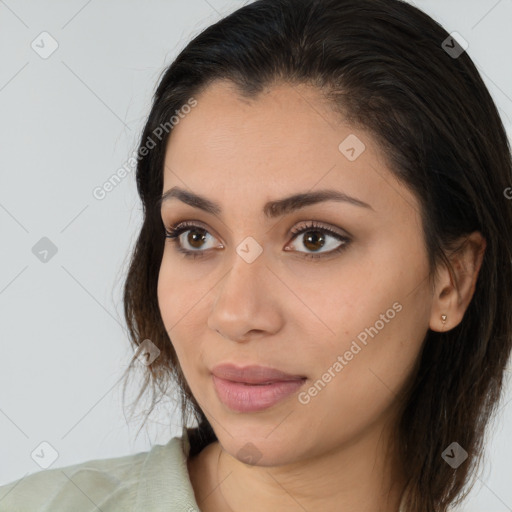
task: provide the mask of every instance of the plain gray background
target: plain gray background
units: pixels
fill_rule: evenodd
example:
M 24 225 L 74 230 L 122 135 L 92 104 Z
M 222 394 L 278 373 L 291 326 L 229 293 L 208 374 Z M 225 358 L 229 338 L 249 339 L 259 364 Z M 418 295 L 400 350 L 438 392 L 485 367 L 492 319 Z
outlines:
M 147 450 L 154 443 L 165 444 L 172 435 L 180 435 L 179 417 L 170 400 L 162 403 L 136 440 L 137 418 L 128 424 L 121 408 L 121 375 L 133 353 L 127 341 L 122 314 L 121 291 L 129 254 L 140 226 L 141 208 L 137 198 L 133 171 L 101 201 L 92 192 L 120 168 L 134 152 L 160 73 L 195 34 L 244 3 L 220 0 L 159 1 L 81 0 L 48 2 L 0 0 L 0 217 L 2 240 L 0 247 L 0 303 L 1 327 L 0 388 L 0 485 L 41 469 L 30 455 L 47 441 L 59 455 L 51 467 L 60 467 L 92 459 L 112 457 Z M 510 135 L 512 125 L 511 0 L 419 1 L 415 4 L 441 22 L 449 32 L 458 31 L 469 43 L 468 49 L 498 105 Z M 487 462 L 464 512 L 503 512 L 512 510 L 512 446 L 512 395 L 509 383 L 498 418 L 488 442 Z M 56 253 L 49 252 L 45 263 L 35 256 L 33 248 L 49 248 L 48 238 Z M 136 381 L 128 397 L 128 402 L 135 397 Z M 52 45 L 59 44 L 55 52 L 46 57 Z

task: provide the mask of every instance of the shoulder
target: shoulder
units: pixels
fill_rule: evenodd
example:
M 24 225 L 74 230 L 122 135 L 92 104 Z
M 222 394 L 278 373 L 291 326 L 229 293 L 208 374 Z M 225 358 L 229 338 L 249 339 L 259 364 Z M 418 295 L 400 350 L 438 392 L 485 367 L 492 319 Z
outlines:
M 27 475 L 0 487 L 0 512 L 62 512 L 72 510 L 76 512 L 128 512 L 141 510 L 160 511 L 159 495 L 164 488 L 170 495 L 162 497 L 161 503 L 171 505 L 175 491 L 180 495 L 185 490 L 184 496 L 189 502 L 193 494 L 192 487 L 186 488 L 190 484 L 186 467 L 186 455 L 182 438 L 174 437 L 165 445 L 154 445 L 149 451 L 108 459 L 98 459 L 58 468 L 48 469 Z M 180 488 L 173 490 L 173 486 Z
M 136 491 L 136 483 L 145 459 L 149 452 L 141 452 L 137 454 L 108 459 L 86 461 L 82 463 L 53 469 L 48 469 L 27 475 L 6 485 L 0 487 L 0 512 L 20 512 L 25 510 L 40 511 L 58 511 L 71 508 L 78 511 L 94 510 L 94 504 L 97 506 L 117 493 L 122 500 L 133 498 Z

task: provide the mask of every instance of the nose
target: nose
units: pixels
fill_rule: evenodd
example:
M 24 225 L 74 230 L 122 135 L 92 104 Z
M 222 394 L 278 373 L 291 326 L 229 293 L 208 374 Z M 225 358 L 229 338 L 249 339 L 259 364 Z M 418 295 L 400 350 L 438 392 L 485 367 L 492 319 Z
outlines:
M 254 262 L 249 263 L 237 254 L 232 267 L 218 285 L 212 291 L 215 297 L 208 319 L 208 327 L 227 339 L 238 342 L 246 342 L 254 338 L 266 336 L 270 334 L 274 334 L 280 330 L 283 322 L 282 311 L 279 306 L 278 293 L 278 283 L 273 273 L 266 265 L 266 261 L 262 253 Z

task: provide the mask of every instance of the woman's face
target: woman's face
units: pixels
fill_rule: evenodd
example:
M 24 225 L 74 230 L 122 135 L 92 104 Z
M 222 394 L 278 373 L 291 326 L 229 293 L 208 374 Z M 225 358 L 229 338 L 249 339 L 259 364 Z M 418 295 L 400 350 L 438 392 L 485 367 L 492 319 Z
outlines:
M 161 214 L 166 229 L 188 220 L 187 230 L 174 240 L 167 238 L 159 275 L 158 297 L 161 314 L 188 384 L 225 450 L 241 460 L 251 459 L 261 465 L 284 464 L 324 454 L 380 432 L 393 415 L 396 396 L 410 374 L 429 325 L 432 297 L 428 282 L 428 263 L 420 219 L 420 206 L 411 192 L 394 178 L 379 147 L 369 133 L 341 122 L 316 90 L 305 86 L 277 85 L 252 101 L 242 100 L 227 82 L 217 82 L 196 98 L 199 103 L 173 129 L 166 152 L 163 193 L 175 187 L 218 205 L 207 212 L 185 198 L 171 197 L 163 202 Z M 272 367 L 291 376 L 283 377 L 256 372 L 261 385 L 229 382 L 212 376 L 212 370 L 219 364 Z M 343 198 L 309 202 L 308 195 L 330 190 Z M 251 382 L 248 375 L 223 374 L 226 380 Z M 183 249 L 194 252 L 191 258 L 178 250 L 177 240 Z M 283 201 L 299 193 L 305 196 L 294 201 Z M 275 208 L 265 207 L 268 202 L 276 202 Z

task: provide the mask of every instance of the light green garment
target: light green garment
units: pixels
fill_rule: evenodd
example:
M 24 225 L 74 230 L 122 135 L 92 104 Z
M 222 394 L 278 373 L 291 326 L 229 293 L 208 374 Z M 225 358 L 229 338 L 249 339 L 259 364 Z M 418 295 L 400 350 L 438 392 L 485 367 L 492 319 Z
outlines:
M 201 512 L 196 502 L 186 463 L 190 449 L 190 442 L 185 428 L 181 437 L 173 437 L 166 445 L 154 445 L 149 451 L 115 458 L 94 460 L 65 467 L 39 471 L 0 487 L 0 512 Z M 399 512 L 406 512 L 401 506 Z
M 149 451 L 121 457 L 90 461 L 60 468 L 51 468 L 34 473 L 0 487 L 0 512 L 196 512 L 200 511 L 195 499 L 186 464 L 190 446 L 185 429 L 181 437 L 174 437 L 165 445 L 154 445 Z

